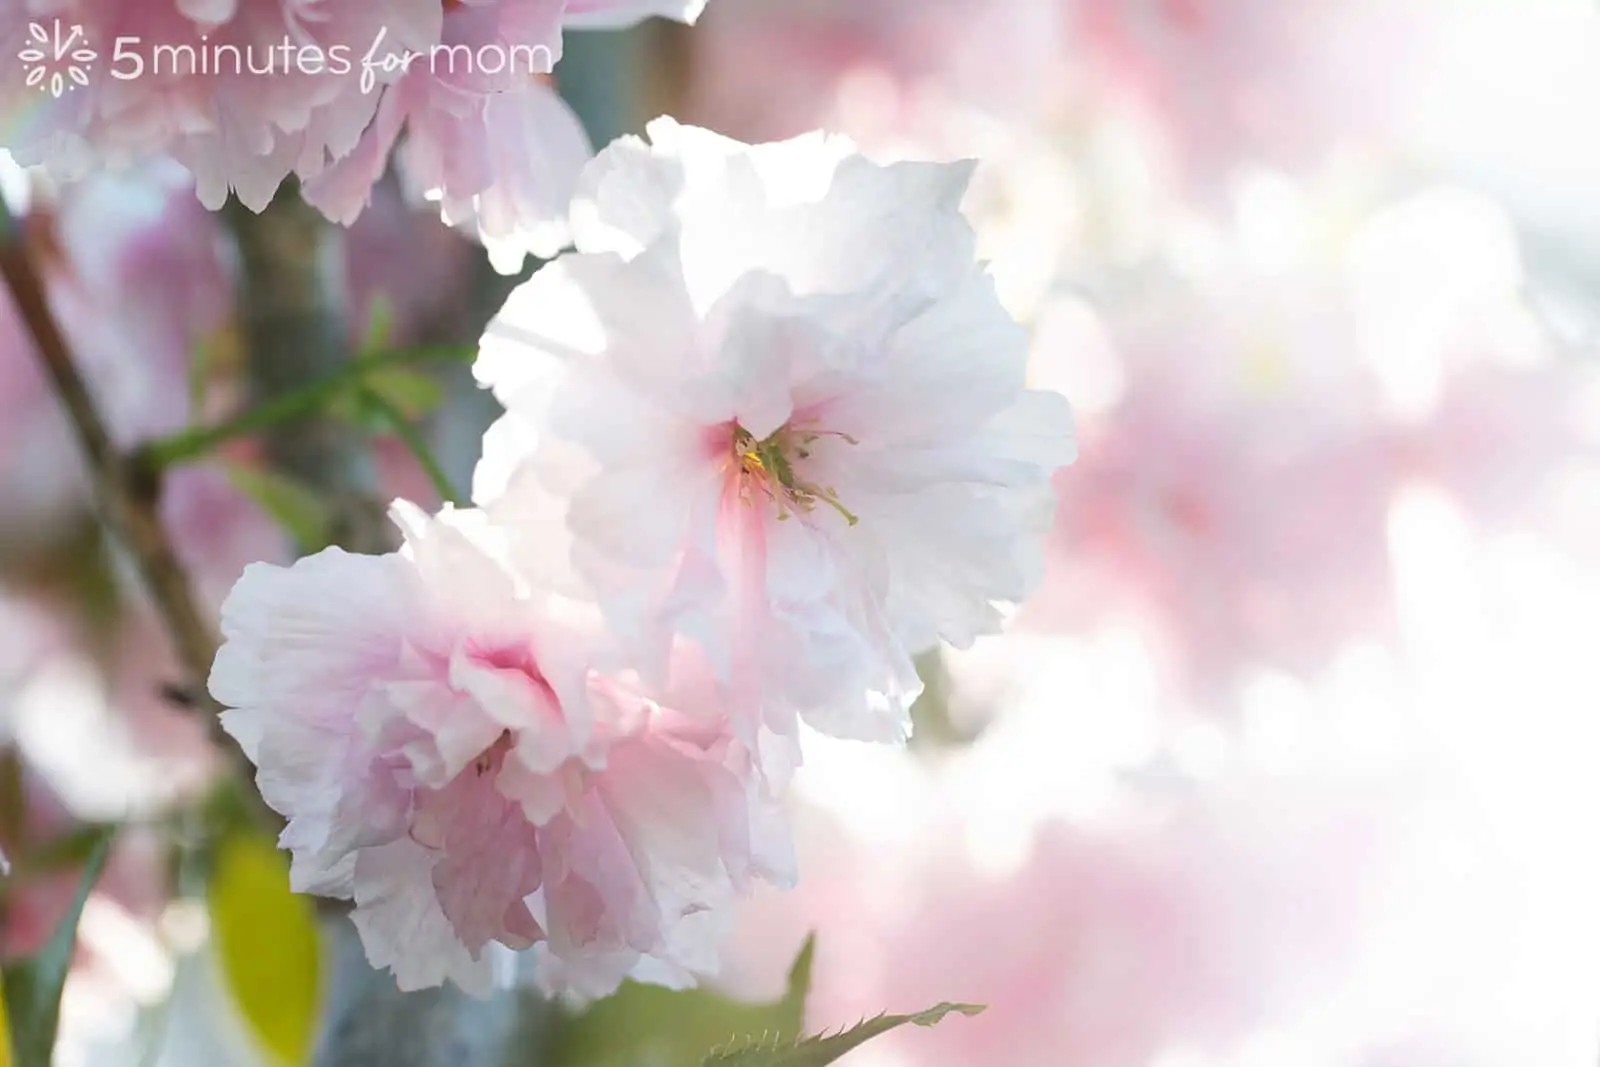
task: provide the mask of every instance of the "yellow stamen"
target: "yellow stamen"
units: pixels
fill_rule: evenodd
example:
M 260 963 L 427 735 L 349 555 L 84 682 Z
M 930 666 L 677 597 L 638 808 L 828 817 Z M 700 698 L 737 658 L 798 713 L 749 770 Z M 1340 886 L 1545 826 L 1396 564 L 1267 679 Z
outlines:
M 743 427 L 735 426 L 732 442 L 733 457 L 746 477 L 746 484 L 759 486 L 779 503 L 779 520 L 788 519 L 786 504 L 803 511 L 810 511 L 820 502 L 835 510 L 853 527 L 860 519 L 840 502 L 835 490 L 803 481 L 790 462 L 791 451 L 798 459 L 808 459 L 812 453 L 809 446 L 821 436 L 837 436 L 851 444 L 857 442 L 847 435 L 809 432 L 796 436 L 786 425 L 759 442 Z

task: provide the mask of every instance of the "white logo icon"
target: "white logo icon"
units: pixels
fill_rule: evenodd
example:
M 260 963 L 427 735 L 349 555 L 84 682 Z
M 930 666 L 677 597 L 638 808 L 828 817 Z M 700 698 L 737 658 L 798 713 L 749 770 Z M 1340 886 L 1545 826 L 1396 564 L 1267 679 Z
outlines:
M 88 73 L 98 56 L 95 50 L 89 47 L 81 25 L 65 26 L 57 19 L 48 32 L 40 23 L 30 23 L 28 30 L 30 40 L 18 54 L 26 72 L 25 85 L 36 87 L 58 99 L 76 87 L 89 85 Z

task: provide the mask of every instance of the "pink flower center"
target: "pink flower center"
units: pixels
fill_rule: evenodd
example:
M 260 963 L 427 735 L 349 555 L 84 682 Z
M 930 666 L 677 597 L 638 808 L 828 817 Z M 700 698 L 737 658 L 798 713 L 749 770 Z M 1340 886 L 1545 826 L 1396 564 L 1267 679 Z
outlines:
M 474 776 L 480 778 L 487 774 L 498 771 L 513 743 L 510 731 L 505 729 L 493 744 L 476 758 L 471 767 Z
M 532 650 L 521 646 L 485 648 L 474 643 L 471 648 L 472 658 L 483 665 L 498 670 L 520 673 L 526 676 L 530 683 L 551 708 L 560 708 L 560 701 L 552 686 L 542 673 Z

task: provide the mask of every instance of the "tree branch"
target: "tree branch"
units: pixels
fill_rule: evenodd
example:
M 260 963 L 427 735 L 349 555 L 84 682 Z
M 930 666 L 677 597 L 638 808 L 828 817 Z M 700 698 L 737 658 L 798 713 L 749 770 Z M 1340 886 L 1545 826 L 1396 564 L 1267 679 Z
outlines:
M 313 383 L 347 372 L 352 345 L 346 318 L 346 269 L 342 234 L 301 198 L 290 182 L 260 215 L 231 200 L 224 211 L 242 263 L 238 303 L 247 353 L 252 399 L 256 405 L 296 404 L 295 396 Z M 331 540 L 350 551 L 382 553 L 394 543 L 380 498 L 376 463 L 362 430 L 332 415 L 320 404 L 300 412 L 292 425 L 282 422 L 261 427 L 267 458 L 275 468 L 311 489 L 335 511 Z
M 192 686 L 195 698 L 209 712 L 221 711 L 208 694 L 206 683 L 217 646 L 216 634 L 200 610 L 187 574 L 159 518 L 160 472 L 119 454 L 89 388 L 79 372 L 50 307 L 43 282 L 25 247 L 18 222 L 0 199 L 0 273 L 34 342 L 34 349 L 70 419 L 90 470 L 96 504 L 111 531 L 131 553 Z

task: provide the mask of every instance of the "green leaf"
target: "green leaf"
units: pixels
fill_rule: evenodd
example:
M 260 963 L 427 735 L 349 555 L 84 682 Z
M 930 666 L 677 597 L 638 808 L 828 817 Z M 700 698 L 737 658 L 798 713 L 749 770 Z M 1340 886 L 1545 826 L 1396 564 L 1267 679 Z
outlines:
M 207 890 L 213 945 L 227 989 L 261 1047 L 283 1064 L 300 1065 L 309 1061 L 316 1029 L 320 996 L 320 953 L 313 905 L 309 898 L 290 892 L 288 863 L 269 838 L 251 833 L 236 833 L 226 838 L 220 846 Z
M 330 509 L 315 493 L 297 481 L 277 471 L 234 463 L 223 463 L 229 480 L 234 487 L 250 497 L 286 530 L 307 555 L 328 546 L 332 519 Z
M 923 1027 L 932 1027 L 953 1012 L 972 1017 L 986 1010 L 981 1005 L 943 1003 L 928 1010 L 910 1015 L 881 1015 L 833 1035 L 815 1035 L 799 1041 L 779 1042 L 766 1041 L 713 1052 L 703 1060 L 702 1067 L 826 1067 L 871 1039 L 908 1023 Z
M 786 994 L 773 1004 L 743 1003 L 705 989 L 674 990 L 628 982 L 618 992 L 559 1022 L 551 1047 L 539 1061 L 541 1067 L 677 1067 L 698 1062 L 705 1049 L 735 1041 L 793 1041 L 802 1032 L 805 1001 L 809 992 L 814 954 L 814 936 L 806 940 L 790 971 Z
M 61 995 L 72 961 L 76 944 L 78 921 L 91 890 L 103 872 L 114 833 L 108 830 L 103 832 L 90 852 L 71 907 L 38 955 L 5 967 L 3 975 L 4 998 L 14 1067 L 49 1067 L 56 1039 Z
M 392 303 L 386 294 L 380 292 L 373 295 L 370 305 L 367 325 L 364 333 L 360 351 L 365 354 L 377 352 L 389 347 L 394 331 L 394 311 Z
M 188 366 L 187 381 L 190 421 L 199 419 L 206 408 L 210 386 L 220 370 L 230 368 L 238 363 L 242 343 L 235 324 L 230 322 L 219 329 L 198 339 L 193 346 Z
M 114 831 L 114 827 L 97 824 L 89 824 L 63 834 L 28 849 L 26 855 L 19 858 L 16 864 L 19 874 L 34 875 L 50 874 L 78 868 L 87 862 L 102 838 Z
M 395 367 L 369 375 L 363 384 L 364 391 L 375 394 L 409 418 L 420 418 L 439 406 L 445 394 L 440 382 L 426 372 L 400 367 Z
M 393 367 L 370 373 L 359 386 L 341 394 L 329 402 L 329 410 L 335 416 L 369 431 L 380 432 L 389 429 L 390 411 L 397 412 L 408 420 L 421 418 L 439 406 L 445 397 L 443 387 L 436 379 L 424 372 L 404 367 Z M 381 403 L 373 403 L 373 396 Z
M 193 427 L 147 443 L 138 452 L 141 461 L 158 470 L 208 457 L 220 444 L 254 433 L 326 413 L 331 405 L 349 402 L 343 399 L 350 389 L 360 386 L 367 378 L 398 366 L 466 362 L 476 357 L 476 345 L 428 346 L 373 353 L 354 358 L 320 379 L 256 405 L 218 423 Z

